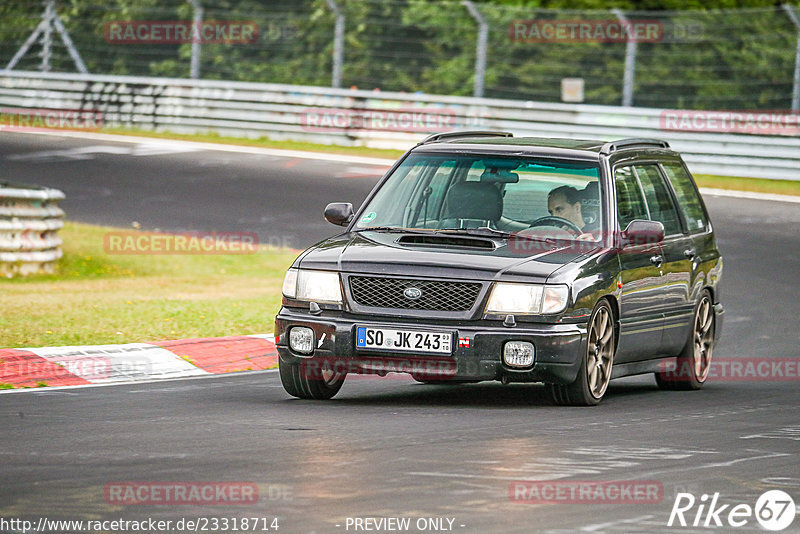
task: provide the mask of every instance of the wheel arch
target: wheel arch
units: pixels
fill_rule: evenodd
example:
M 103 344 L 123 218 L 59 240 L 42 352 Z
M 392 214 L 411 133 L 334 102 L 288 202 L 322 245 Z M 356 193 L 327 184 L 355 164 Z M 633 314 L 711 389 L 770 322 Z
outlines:
M 608 301 L 610 307 L 613 315 L 614 321 L 614 350 L 616 351 L 619 343 L 620 331 L 620 314 L 619 303 L 615 295 L 611 294 L 607 294 L 599 299 Z
M 705 285 L 701 288 L 700 293 L 701 296 L 704 290 L 709 292 L 712 304 L 713 304 L 717 303 L 716 296 L 716 291 L 714 287 L 710 285 Z

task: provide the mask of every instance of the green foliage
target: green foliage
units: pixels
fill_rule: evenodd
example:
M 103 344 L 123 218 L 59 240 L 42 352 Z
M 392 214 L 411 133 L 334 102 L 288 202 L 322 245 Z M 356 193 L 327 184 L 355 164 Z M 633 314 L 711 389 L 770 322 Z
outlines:
M 579 76 L 585 80 L 585 103 L 619 105 L 621 98 L 625 51 L 624 42 L 522 42 L 511 37 L 509 30 L 514 21 L 545 20 L 615 20 L 611 7 L 623 8 L 630 19 L 655 21 L 665 28 L 659 41 L 638 43 L 634 104 L 647 107 L 714 109 L 787 109 L 790 103 L 797 32 L 778 2 L 762 0 L 718 0 L 714 2 L 663 0 L 476 0 L 476 5 L 489 24 L 485 93 L 488 97 L 560 102 L 562 78 Z M 461 95 L 473 94 L 478 24 L 459 1 L 407 0 L 337 0 L 346 16 L 343 86 L 367 89 Z M 258 41 L 248 44 L 202 44 L 201 73 L 202 78 L 291 84 L 329 86 L 331 81 L 335 15 L 324 0 L 223 0 L 212 2 L 204 0 L 204 21 L 254 21 L 259 27 Z M 149 76 L 188 77 L 192 44 L 111 44 L 104 37 L 105 24 L 116 21 L 192 20 L 192 5 L 184 0 L 58 0 L 58 11 L 90 72 Z M 35 0 L 6 0 L 0 8 L 0 63 L 6 63 L 37 25 L 43 6 Z M 52 66 L 54 71 L 75 71 L 61 40 L 54 35 Z M 40 45 L 34 46 L 17 68 L 23 70 L 38 69 Z

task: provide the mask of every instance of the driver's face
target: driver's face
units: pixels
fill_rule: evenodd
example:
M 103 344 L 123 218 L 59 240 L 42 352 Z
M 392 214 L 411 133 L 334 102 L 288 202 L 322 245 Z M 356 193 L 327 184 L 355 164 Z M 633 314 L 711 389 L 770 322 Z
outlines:
M 548 201 L 548 210 L 551 215 L 566 219 L 574 223 L 578 228 L 582 229 L 585 225 L 582 215 L 580 202 L 570 204 L 567 200 L 566 196 L 562 194 L 557 194 L 550 197 Z

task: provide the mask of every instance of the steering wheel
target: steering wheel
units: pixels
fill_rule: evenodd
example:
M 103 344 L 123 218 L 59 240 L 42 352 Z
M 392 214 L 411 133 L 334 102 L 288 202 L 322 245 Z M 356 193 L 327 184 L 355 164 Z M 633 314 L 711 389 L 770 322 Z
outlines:
M 582 235 L 583 232 L 576 224 L 569 220 L 558 216 L 543 216 L 530 223 L 530 228 L 537 226 L 555 226 L 571 232 L 578 236 Z

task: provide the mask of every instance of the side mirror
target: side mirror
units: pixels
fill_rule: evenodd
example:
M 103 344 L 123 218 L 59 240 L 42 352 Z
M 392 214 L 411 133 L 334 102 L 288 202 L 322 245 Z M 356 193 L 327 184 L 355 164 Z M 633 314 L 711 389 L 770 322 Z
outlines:
M 351 203 L 335 202 L 337 203 L 331 203 L 327 205 L 324 211 L 324 218 L 330 223 L 341 226 L 345 226 L 350 223 L 354 215 L 353 211 L 353 207 Z
M 664 227 L 661 222 L 638 219 L 630 221 L 627 227 L 622 233 L 622 246 L 655 245 L 662 243 L 664 239 Z

